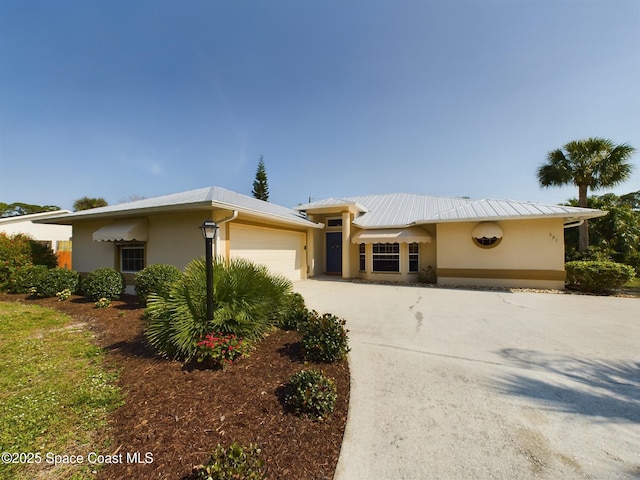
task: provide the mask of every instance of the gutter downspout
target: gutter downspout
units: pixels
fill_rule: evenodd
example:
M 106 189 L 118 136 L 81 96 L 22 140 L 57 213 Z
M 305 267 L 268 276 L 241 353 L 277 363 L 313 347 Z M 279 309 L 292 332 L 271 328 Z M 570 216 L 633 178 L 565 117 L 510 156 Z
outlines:
M 577 220 L 570 222 L 564 223 L 564 227 L 565 229 L 579 226 L 583 224 L 585 220 L 583 219 L 579 219 L 581 220 Z
M 238 210 L 233 210 L 233 211 L 232 215 L 216 222 L 219 228 L 219 226 L 225 223 L 232 221 L 238 217 Z M 218 237 L 217 237 L 214 243 L 214 258 L 217 258 L 217 253 Z

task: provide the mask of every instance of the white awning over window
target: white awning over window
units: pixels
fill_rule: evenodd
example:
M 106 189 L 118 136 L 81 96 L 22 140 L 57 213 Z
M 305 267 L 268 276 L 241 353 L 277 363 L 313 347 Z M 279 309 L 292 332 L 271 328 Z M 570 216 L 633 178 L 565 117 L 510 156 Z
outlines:
M 489 239 L 494 238 L 502 238 L 503 234 L 502 230 L 498 224 L 491 222 L 482 222 L 475 227 L 472 231 L 472 238 L 480 239 L 481 238 L 485 238 Z
M 146 219 L 129 219 L 125 220 L 116 220 L 101 228 L 93 233 L 93 241 L 147 241 L 148 233 L 147 223 Z
M 409 228 L 395 229 L 361 230 L 356 233 L 352 237 L 352 242 L 357 244 L 364 243 L 430 243 L 433 239 L 426 231 L 419 227 L 407 227 Z

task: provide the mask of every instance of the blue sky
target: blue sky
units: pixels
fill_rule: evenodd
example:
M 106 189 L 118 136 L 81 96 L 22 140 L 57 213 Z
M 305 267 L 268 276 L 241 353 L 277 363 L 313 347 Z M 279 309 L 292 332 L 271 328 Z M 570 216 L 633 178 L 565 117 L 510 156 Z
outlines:
M 150 197 L 216 185 L 250 195 L 258 159 L 264 155 L 272 201 L 287 206 L 327 197 L 399 192 L 525 200 L 557 204 L 578 195 L 573 187 L 540 190 L 534 173 L 548 152 L 572 140 L 598 136 L 637 147 L 633 178 L 613 191 L 621 194 L 640 189 L 640 1 L 533 0 L 529 1 L 288 0 L 88 1 L 0 0 L 0 202 L 51 203 L 67 209 L 80 196 L 104 197 L 112 205 L 134 196 Z

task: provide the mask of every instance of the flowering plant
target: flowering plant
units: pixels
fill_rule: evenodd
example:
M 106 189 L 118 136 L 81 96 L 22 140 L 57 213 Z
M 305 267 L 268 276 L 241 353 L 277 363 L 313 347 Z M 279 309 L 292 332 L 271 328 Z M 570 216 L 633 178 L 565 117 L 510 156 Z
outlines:
M 233 334 L 227 334 L 214 332 L 208 334 L 197 343 L 196 358 L 197 362 L 207 362 L 218 368 L 224 368 L 243 356 L 247 353 L 249 346 L 242 339 Z
M 71 297 L 71 293 L 70 289 L 65 289 L 61 291 L 56 293 L 56 297 L 58 298 L 58 301 L 64 301 L 70 298 Z
M 103 297 L 96 301 L 95 303 L 95 307 L 98 308 L 108 308 L 111 306 L 111 302 L 110 299 Z

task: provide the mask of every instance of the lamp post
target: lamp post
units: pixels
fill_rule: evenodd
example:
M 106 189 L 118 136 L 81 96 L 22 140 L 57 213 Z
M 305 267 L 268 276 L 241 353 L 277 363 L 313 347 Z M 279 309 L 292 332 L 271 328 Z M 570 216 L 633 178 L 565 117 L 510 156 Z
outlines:
M 213 296 L 213 261 L 212 248 L 218 226 L 216 223 L 211 220 L 206 220 L 199 228 L 201 229 L 205 242 L 206 281 L 207 295 L 207 320 L 209 321 L 213 320 L 214 299 Z

